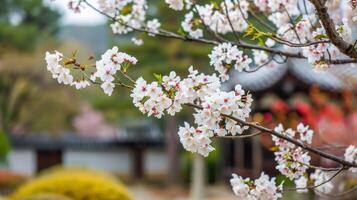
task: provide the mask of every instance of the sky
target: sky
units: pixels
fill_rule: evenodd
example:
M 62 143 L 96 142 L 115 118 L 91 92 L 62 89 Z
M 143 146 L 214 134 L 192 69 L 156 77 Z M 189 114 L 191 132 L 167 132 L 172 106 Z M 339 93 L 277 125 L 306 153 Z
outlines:
M 79 13 L 75 13 L 67 8 L 67 6 L 68 0 L 46 0 L 45 3 L 49 5 L 51 7 L 57 10 L 62 14 L 62 18 L 61 21 L 62 25 L 84 25 L 88 26 L 93 25 L 93 26 L 105 23 L 106 21 L 105 17 L 89 8 L 90 7 L 86 7 Z M 93 1 L 93 5 L 96 5 L 96 0 L 90 0 Z

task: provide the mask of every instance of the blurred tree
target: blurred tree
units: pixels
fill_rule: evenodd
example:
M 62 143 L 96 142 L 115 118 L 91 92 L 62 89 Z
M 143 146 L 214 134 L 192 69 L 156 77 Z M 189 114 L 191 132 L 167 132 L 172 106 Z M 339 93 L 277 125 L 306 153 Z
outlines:
M 137 79 L 139 75 L 144 77 L 148 80 L 154 80 L 153 73 L 167 74 L 171 71 L 174 71 L 183 77 L 188 74 L 187 67 L 193 64 L 195 68 L 205 72 L 213 72 L 212 68 L 208 65 L 207 55 L 211 49 L 210 45 L 205 46 L 201 45 L 188 44 L 181 41 L 154 37 L 150 37 L 145 34 L 133 34 L 128 36 L 126 35 L 115 36 L 111 37 L 111 45 L 118 46 L 123 51 L 135 56 L 138 60 L 138 64 L 129 69 L 130 76 Z M 107 117 L 113 121 L 120 120 L 125 120 L 129 117 L 146 117 L 132 106 L 131 96 L 123 94 L 130 92 L 126 90 L 119 90 L 121 91 L 113 94 L 114 97 L 109 97 L 103 94 L 94 90 L 82 93 L 87 100 L 88 98 L 95 108 L 104 111 Z M 149 13 L 153 16 L 166 19 L 162 23 L 162 27 L 176 31 L 175 29 L 184 16 L 168 8 L 164 1 L 157 1 L 158 5 L 155 10 L 149 7 Z M 130 41 L 132 37 L 140 38 L 144 40 L 144 45 L 140 46 L 136 46 Z M 183 117 L 185 114 L 180 113 Z
M 54 35 L 59 29 L 59 21 L 60 15 L 57 11 L 53 10 L 44 4 L 42 0 L 0 0 L 0 53 L 5 50 L 11 49 L 24 50 L 28 51 L 34 49 L 37 43 L 48 36 Z
M 38 47 L 30 53 L 28 52 L 11 51 L 3 54 L 0 60 L 0 129 L 4 129 L 7 132 L 17 133 L 44 132 L 53 134 L 57 133 L 61 133 L 65 130 L 71 128 L 71 120 L 78 111 L 78 105 L 80 100 L 77 94 L 70 88 L 58 85 L 54 80 L 50 80 L 44 67 L 44 63 L 43 56 L 46 49 L 53 49 L 54 47 L 49 47 L 50 42 L 45 46 Z M 82 48 L 71 44 L 64 44 L 60 46 L 54 45 L 59 49 L 64 50 L 72 48 Z
M 70 90 L 56 86 L 54 82 L 49 82 L 44 67 L 43 55 L 46 49 L 52 49 L 54 45 L 58 48 L 58 44 L 54 44 L 52 40 L 59 29 L 59 24 L 60 14 L 46 5 L 43 0 L 0 0 L 0 108 L 0 130 L 2 129 L 6 132 L 58 132 L 68 128 L 70 117 L 77 111 L 76 106 L 77 98 Z
M 3 162 L 4 157 L 6 156 L 10 149 L 10 144 L 6 135 L 3 131 L 0 130 L 0 162 Z
M 154 80 L 153 73 L 167 74 L 171 71 L 176 71 L 182 78 L 188 74 L 187 67 L 191 65 L 203 72 L 213 72 L 208 62 L 207 55 L 211 49 L 211 45 L 195 45 L 194 43 L 188 44 L 181 41 L 147 36 L 144 34 L 135 34 L 126 36 L 113 37 L 112 44 L 118 46 L 123 51 L 135 56 L 139 61 L 137 65 L 129 69 L 129 73 L 131 77 L 138 78 L 139 74 L 147 80 Z M 114 93 L 112 98 L 102 95 L 94 95 L 88 92 L 86 95 L 91 101 L 95 108 L 102 110 L 113 120 L 127 120 L 128 117 L 146 117 L 132 106 L 132 101 L 130 96 L 126 94 L 130 91 L 120 90 L 120 93 Z M 165 132 L 167 152 L 170 159 L 169 163 L 170 173 L 168 182 L 174 184 L 180 181 L 179 169 L 179 156 L 178 152 L 180 147 L 177 132 L 174 127 L 178 127 L 179 121 L 177 117 L 189 120 L 186 112 L 182 112 L 174 117 L 169 116 L 157 121 L 163 126 L 165 125 Z M 157 1 L 157 10 L 149 9 L 149 13 L 156 17 L 165 19 L 162 25 L 163 28 L 174 31 L 181 32 L 180 30 L 175 30 L 184 17 L 176 12 L 168 8 L 164 1 Z M 195 157 L 195 161 L 194 174 L 198 176 L 193 177 L 193 183 L 191 189 L 191 195 L 193 199 L 202 198 L 204 191 L 204 173 L 205 165 L 204 160 L 199 157 Z M 130 42 L 131 37 L 142 38 L 145 44 L 139 47 Z

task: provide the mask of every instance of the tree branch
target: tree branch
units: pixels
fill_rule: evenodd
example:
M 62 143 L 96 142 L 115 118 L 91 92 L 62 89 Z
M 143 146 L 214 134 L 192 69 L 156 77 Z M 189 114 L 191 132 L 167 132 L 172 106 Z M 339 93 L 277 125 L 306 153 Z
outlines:
M 329 16 L 327 7 L 325 5 L 326 1 L 316 0 L 310 0 L 310 1 L 314 6 L 321 22 L 332 44 L 333 44 L 343 53 L 353 59 L 357 60 L 357 49 L 351 44 L 347 42 L 340 36 L 335 27 L 335 25 L 333 21 L 330 16 Z
M 252 122 L 247 122 L 243 120 L 230 115 L 220 114 L 224 117 L 228 118 L 237 122 L 243 125 L 248 126 L 252 128 L 254 128 L 268 134 L 273 135 L 277 137 L 292 143 L 308 151 L 323 157 L 341 164 L 342 165 L 346 167 L 357 167 L 357 164 L 352 163 L 334 155 L 326 153 L 310 146 L 295 139 L 281 134 L 277 132 L 272 129 L 267 128 Z M 185 104 L 191 107 L 199 109 L 204 109 L 200 106 L 195 104 Z
M 139 28 L 135 28 L 124 23 L 120 22 L 123 26 L 125 26 L 134 30 L 134 31 L 146 33 L 151 33 L 161 37 L 168 38 L 176 39 L 185 41 L 189 41 L 202 43 L 207 44 L 216 45 L 221 44 L 218 42 L 213 40 L 207 39 L 199 39 L 193 38 L 189 36 L 184 36 L 165 30 L 159 29 L 159 33 L 153 33 L 147 30 L 148 29 Z M 230 42 L 234 45 L 235 45 L 240 48 L 247 49 L 252 49 L 264 51 L 272 54 L 284 56 L 292 58 L 295 58 L 308 59 L 300 53 L 294 53 L 275 48 L 266 47 L 252 44 L 250 44 L 243 42 L 238 43 L 234 43 Z M 325 61 L 329 64 L 342 64 L 357 63 L 357 59 L 336 59 L 327 61 Z M 97 12 L 105 16 L 115 22 L 118 21 L 114 18 L 116 17 L 111 16 L 95 7 L 86 0 L 83 0 L 83 4 L 84 3 L 91 8 Z

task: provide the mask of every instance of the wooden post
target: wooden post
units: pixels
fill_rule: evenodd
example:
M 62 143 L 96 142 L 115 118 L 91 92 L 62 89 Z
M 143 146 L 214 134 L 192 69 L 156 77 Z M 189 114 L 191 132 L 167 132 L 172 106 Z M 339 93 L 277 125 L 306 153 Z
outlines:
M 253 158 L 253 175 L 254 177 L 258 177 L 260 174 L 262 170 L 263 157 L 263 153 L 261 145 L 259 138 L 260 137 L 254 137 L 252 138 L 253 146 L 252 144 Z
M 234 161 L 235 167 L 239 169 L 243 169 L 245 167 L 244 158 L 244 143 L 242 139 L 238 139 L 234 141 Z
M 142 179 L 144 176 L 143 156 L 143 154 L 144 148 L 139 146 L 140 147 L 134 147 L 133 152 L 133 157 L 134 165 L 133 170 L 132 172 L 135 179 Z

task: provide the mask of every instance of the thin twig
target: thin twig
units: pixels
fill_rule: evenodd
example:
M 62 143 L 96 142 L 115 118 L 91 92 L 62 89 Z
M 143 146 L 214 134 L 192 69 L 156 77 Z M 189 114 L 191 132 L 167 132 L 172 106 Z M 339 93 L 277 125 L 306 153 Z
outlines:
M 134 30 L 135 31 L 142 32 L 150 34 L 154 34 L 161 37 L 168 38 L 176 39 L 185 41 L 189 41 L 203 43 L 207 44 L 216 45 L 221 44 L 218 42 L 213 40 L 205 39 L 199 39 L 188 36 L 183 36 L 166 30 L 160 29 L 159 28 L 158 33 L 154 33 L 147 30 L 146 29 L 136 28 L 133 27 L 121 22 L 118 22 L 125 26 Z M 261 50 L 269 53 L 282 55 L 288 57 L 293 58 L 295 58 L 308 59 L 300 53 L 294 53 L 282 50 L 276 48 L 272 48 L 256 45 L 250 44 L 243 42 L 239 43 L 241 44 L 231 42 L 231 44 L 235 45 L 240 48 Z M 342 64 L 357 63 L 357 60 L 353 59 L 336 59 L 331 61 L 327 63 L 330 64 Z M 101 11 L 89 3 L 88 2 L 87 0 L 83 0 L 84 3 L 94 10 L 114 21 L 118 21 L 116 19 L 109 15 Z
M 355 191 L 357 191 L 357 186 L 354 186 L 354 187 L 343 192 L 341 192 L 337 194 L 330 194 L 321 192 L 317 190 L 314 191 L 319 195 L 327 197 L 334 198 L 334 199 L 340 197 L 344 196 L 351 193 Z
M 127 73 L 122 71 L 123 70 L 119 70 L 121 74 L 131 82 L 135 84 L 135 82 L 130 76 L 129 77 Z
M 238 135 L 222 136 L 217 136 L 215 137 L 230 139 L 239 139 L 250 138 L 261 134 L 261 131 L 257 131 L 257 132 L 250 134 L 242 135 Z
M 238 44 L 240 43 L 240 38 L 236 31 L 235 30 L 230 18 L 228 11 L 228 7 L 226 1 L 227 0 L 223 0 L 225 8 L 225 13 L 228 20 L 230 26 L 232 30 L 234 37 L 235 37 Z M 243 14 L 244 13 L 241 13 L 242 17 L 244 17 Z
M 301 188 L 288 188 L 284 189 L 285 191 L 298 190 L 313 189 L 314 189 L 323 185 L 329 182 L 333 179 L 344 170 L 346 170 L 346 168 L 345 167 L 341 167 L 341 168 L 329 178 L 325 181 L 317 185 L 313 185 Z

